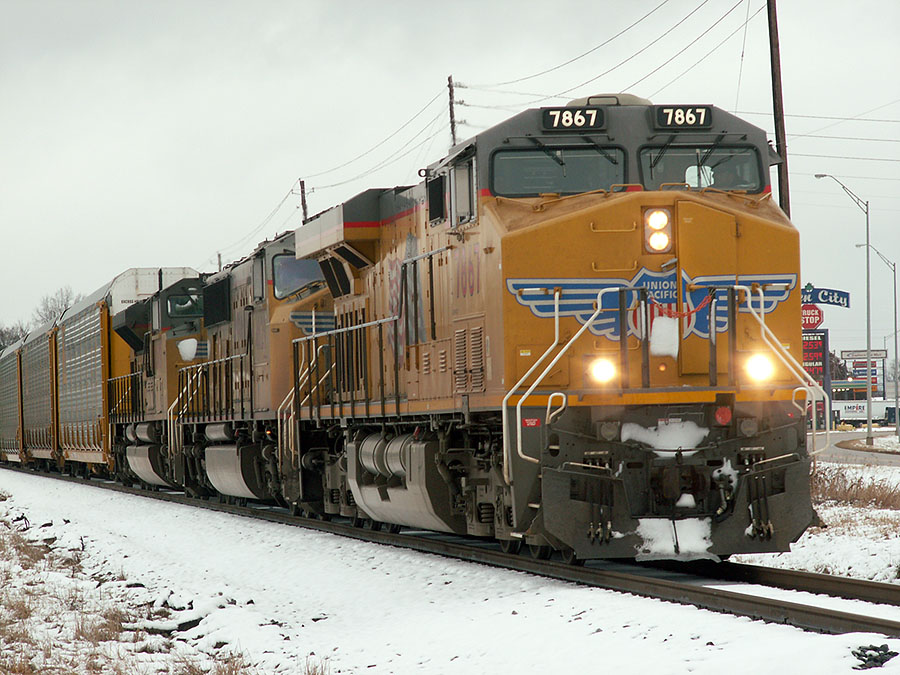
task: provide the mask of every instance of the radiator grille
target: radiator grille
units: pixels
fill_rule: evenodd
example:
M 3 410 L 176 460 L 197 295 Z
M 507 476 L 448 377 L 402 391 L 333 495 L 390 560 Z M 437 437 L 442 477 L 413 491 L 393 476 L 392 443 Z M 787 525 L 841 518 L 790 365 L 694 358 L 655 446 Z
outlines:
M 484 355 L 483 326 L 476 326 L 471 328 L 469 338 L 470 367 L 471 379 L 471 387 L 472 391 L 484 391 L 485 378 L 484 377 Z
M 467 391 L 467 329 L 457 329 L 454 335 L 454 370 L 453 372 L 455 391 Z

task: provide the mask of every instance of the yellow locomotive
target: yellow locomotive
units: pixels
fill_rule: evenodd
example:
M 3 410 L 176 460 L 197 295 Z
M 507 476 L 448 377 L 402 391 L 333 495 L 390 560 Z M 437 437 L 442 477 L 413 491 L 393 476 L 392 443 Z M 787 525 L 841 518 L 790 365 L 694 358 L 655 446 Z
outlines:
M 114 472 L 122 480 L 182 488 L 192 495 L 276 501 L 310 517 L 345 516 L 360 526 L 427 529 L 497 539 L 508 552 L 525 545 L 539 559 L 559 550 L 572 563 L 594 558 L 714 558 L 735 553 L 787 550 L 811 522 L 806 405 L 821 392 L 801 367 L 799 234 L 772 200 L 768 167 L 777 160 L 761 130 L 712 105 L 658 105 L 624 94 L 583 98 L 564 106 L 527 110 L 452 148 L 448 156 L 420 172 L 423 181 L 414 186 L 368 190 L 307 220 L 299 229 L 260 244 L 251 255 L 208 277 L 184 270 L 159 271 L 156 287 L 120 307 L 108 288 L 0 354 L 0 459 Z M 66 369 L 69 362 L 91 371 L 82 378 Z
M 299 471 L 298 505 L 306 510 L 393 524 L 495 537 L 510 551 L 525 542 L 537 558 L 559 549 L 571 560 L 605 557 L 711 557 L 739 552 L 785 550 L 811 522 L 805 406 L 811 382 L 797 365 L 801 351 L 798 232 L 772 201 L 767 168 L 774 157 L 761 130 L 711 105 L 657 106 L 631 95 L 582 98 L 563 107 L 526 111 L 453 148 L 449 156 L 422 172 L 425 181 L 411 188 L 369 191 L 313 218 L 296 231 L 296 255 L 319 260 L 334 299 L 337 328 L 295 340 L 295 389 L 288 424 L 297 430 L 280 444 L 281 466 Z

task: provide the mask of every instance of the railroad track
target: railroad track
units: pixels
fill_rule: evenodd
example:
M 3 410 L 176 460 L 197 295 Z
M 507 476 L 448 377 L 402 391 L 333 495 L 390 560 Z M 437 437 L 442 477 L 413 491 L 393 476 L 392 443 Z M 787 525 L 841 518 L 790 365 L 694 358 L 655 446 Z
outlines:
M 554 560 L 536 560 L 527 556 L 503 553 L 495 542 L 410 529 L 398 533 L 359 528 L 341 520 L 324 521 L 293 516 L 285 509 L 258 504 L 244 506 L 188 497 L 180 492 L 163 490 L 150 492 L 101 479 L 88 480 L 57 474 L 39 474 L 52 478 L 149 498 L 321 531 L 365 541 L 409 549 L 590 586 L 633 594 L 825 633 L 870 632 L 900 638 L 900 620 L 854 613 L 754 594 L 753 587 L 738 591 L 723 588 L 716 584 L 748 584 L 900 607 L 900 586 L 814 573 L 785 570 L 725 562 L 700 561 L 691 563 L 662 562 L 637 564 L 617 561 L 591 561 L 582 568 Z M 25 469 L 3 466 L 6 470 L 34 473 Z

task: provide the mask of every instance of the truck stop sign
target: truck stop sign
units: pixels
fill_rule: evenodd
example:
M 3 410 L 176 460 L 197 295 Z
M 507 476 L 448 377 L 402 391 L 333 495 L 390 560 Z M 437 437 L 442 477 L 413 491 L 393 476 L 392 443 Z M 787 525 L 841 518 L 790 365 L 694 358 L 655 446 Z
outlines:
M 803 304 L 801 308 L 802 324 L 802 328 L 805 330 L 810 330 L 818 328 L 824 322 L 824 315 L 822 310 L 817 305 L 811 304 Z

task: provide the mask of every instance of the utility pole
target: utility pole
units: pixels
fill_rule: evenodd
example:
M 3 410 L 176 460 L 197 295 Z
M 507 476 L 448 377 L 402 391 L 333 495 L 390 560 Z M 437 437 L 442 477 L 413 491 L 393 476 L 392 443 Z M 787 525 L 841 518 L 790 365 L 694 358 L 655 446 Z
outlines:
M 456 124 L 455 113 L 455 97 L 454 84 L 452 76 L 451 74 L 448 78 L 449 100 L 449 110 L 452 147 L 457 144 Z
M 781 208 L 790 219 L 790 204 L 787 149 L 786 147 L 780 61 L 780 52 L 778 36 L 776 9 L 776 0 L 767 0 L 767 7 L 770 49 L 771 75 L 773 99 L 773 107 L 775 126 L 776 149 L 782 160 L 777 169 L 778 173 L 779 201 Z
M 218 271 L 221 272 L 222 270 L 222 256 L 221 252 L 217 252 L 218 267 Z
M 300 193 L 301 197 L 302 213 L 303 217 L 302 222 L 305 224 L 308 218 L 308 213 L 306 195 L 305 181 L 303 179 L 299 179 Z

